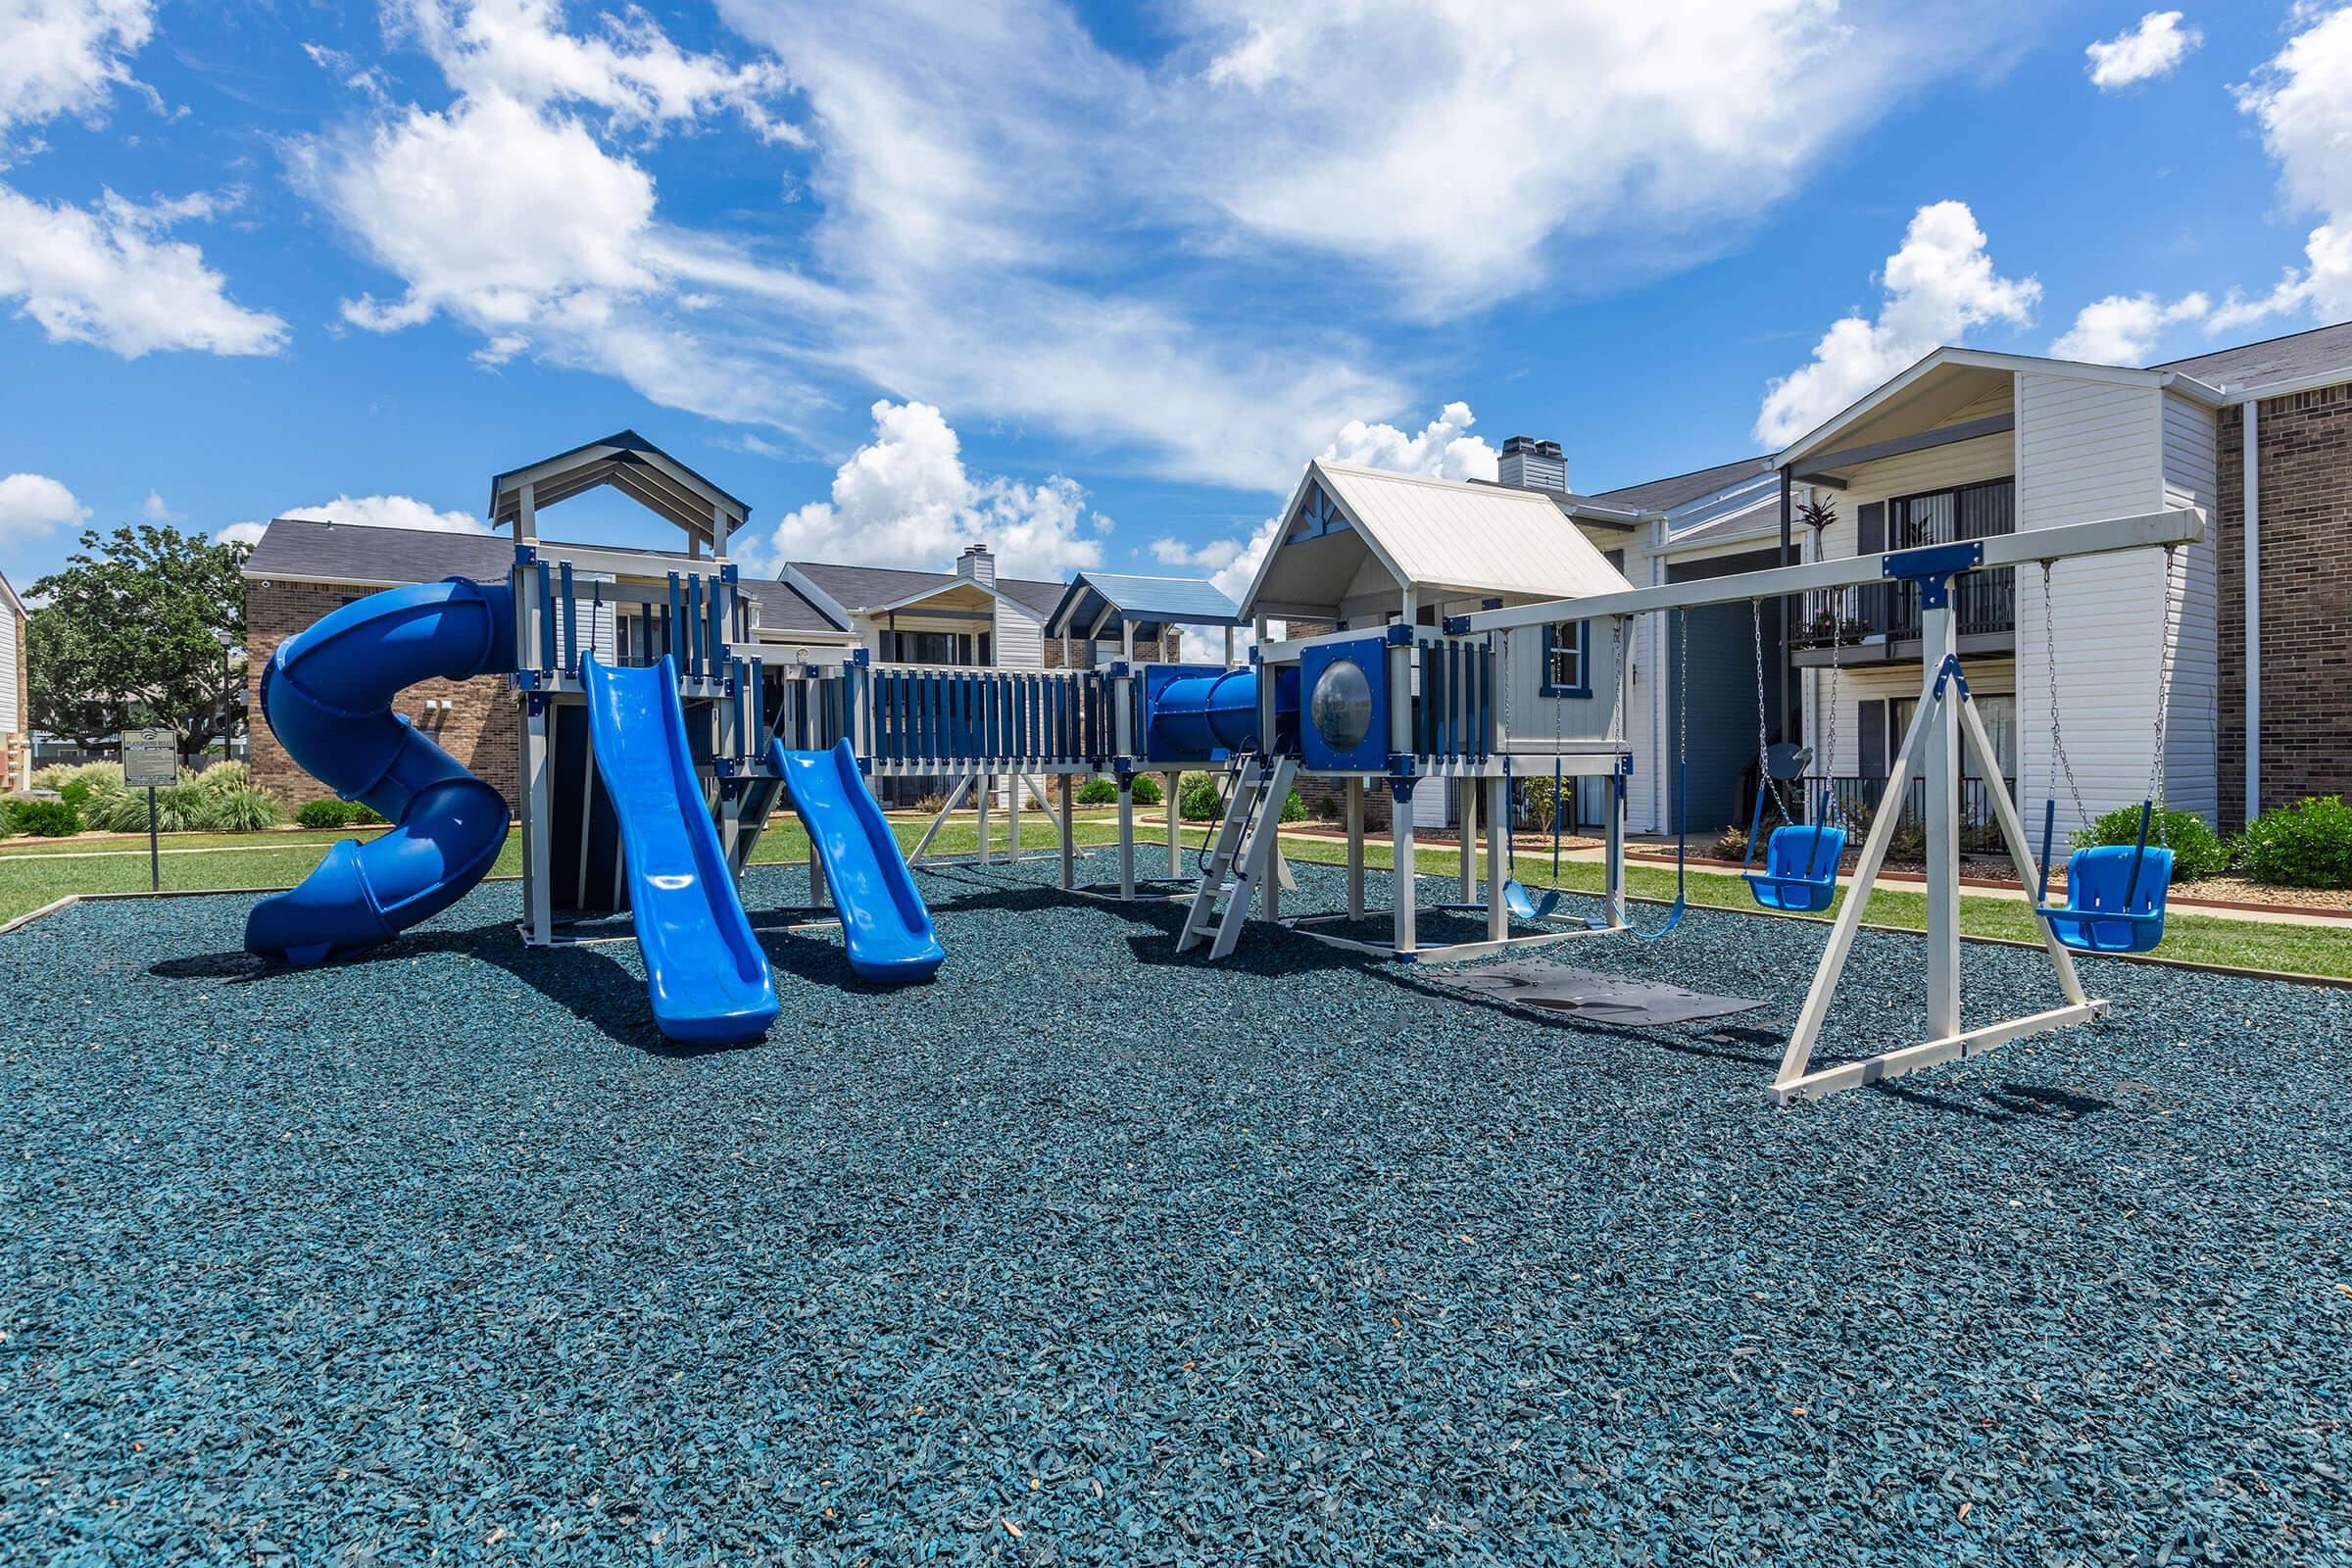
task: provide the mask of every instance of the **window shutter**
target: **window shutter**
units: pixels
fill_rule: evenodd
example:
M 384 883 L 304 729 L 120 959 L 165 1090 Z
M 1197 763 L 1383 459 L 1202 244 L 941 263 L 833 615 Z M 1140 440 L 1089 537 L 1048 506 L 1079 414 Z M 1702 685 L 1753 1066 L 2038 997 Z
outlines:
M 1888 769 L 1886 720 L 1886 703 L 1883 700 L 1866 700 L 1858 703 L 1857 713 L 1860 759 L 1859 773 L 1863 778 L 1880 779 L 1886 777 Z M 1836 760 L 1828 760 L 1831 766 Z
M 1886 503 L 1873 502 L 1862 505 L 1857 511 L 1857 555 L 1881 554 L 1886 548 Z

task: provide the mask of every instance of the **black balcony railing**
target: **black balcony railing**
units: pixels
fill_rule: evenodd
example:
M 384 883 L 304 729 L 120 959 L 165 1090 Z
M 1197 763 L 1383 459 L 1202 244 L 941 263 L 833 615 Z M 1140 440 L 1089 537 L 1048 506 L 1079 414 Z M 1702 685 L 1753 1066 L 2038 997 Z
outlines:
M 1792 642 L 1796 649 L 1829 649 L 1834 643 L 1851 647 L 1873 637 L 1894 642 L 1919 639 L 1922 630 L 1917 586 L 1908 583 L 1885 582 L 1807 593 Z M 1987 572 L 1971 572 L 1955 584 L 1954 607 L 1958 636 L 2010 633 L 2016 630 L 2015 568 L 2003 567 Z
M 1990 789 L 2003 788 L 2015 800 L 2015 781 L 1964 777 L 1959 784 L 1958 838 L 1963 853 L 2005 852 L 1991 803 Z M 1838 808 L 1852 831 L 1854 846 L 1877 818 L 1887 786 L 1885 778 L 1834 777 L 1828 781 Z M 1925 835 L 1925 781 L 1914 779 L 1905 789 L 1896 830 L 1898 859 L 1907 836 Z M 1817 780 L 1808 787 L 1817 802 L 1821 786 Z

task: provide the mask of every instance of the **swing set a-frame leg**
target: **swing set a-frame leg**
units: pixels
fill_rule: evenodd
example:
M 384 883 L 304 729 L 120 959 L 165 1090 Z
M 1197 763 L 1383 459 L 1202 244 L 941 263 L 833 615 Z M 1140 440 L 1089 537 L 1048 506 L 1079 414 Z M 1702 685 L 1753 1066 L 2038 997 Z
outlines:
M 1893 1078 L 1941 1062 L 1982 1054 L 2009 1041 L 2099 1017 L 2109 1003 L 2086 998 L 2071 956 L 2044 925 L 2043 941 L 2067 1003 L 2062 1006 L 1972 1030 L 1955 1030 L 1936 1040 L 1808 1072 L 1810 1058 L 1899 820 L 1904 793 L 1924 750 L 1932 713 L 1942 723 L 1942 704 L 1956 703 L 1960 745 L 1944 761 L 1956 771 L 1966 754 L 1974 753 L 1988 781 L 2001 777 L 1993 749 L 1961 684 L 1938 680 L 1923 696 L 1891 768 L 1878 811 L 1769 1095 L 1782 1105 Z M 2035 878 L 2034 858 L 2013 804 L 1997 784 L 1988 789 L 1996 821 L 2029 887 Z M 1944 960 L 1957 974 L 1959 940 L 1956 918 L 1931 900 L 1928 943 L 1947 949 Z M 1936 834 L 1952 863 L 1944 869 L 1956 886 L 1957 853 L 1953 834 Z

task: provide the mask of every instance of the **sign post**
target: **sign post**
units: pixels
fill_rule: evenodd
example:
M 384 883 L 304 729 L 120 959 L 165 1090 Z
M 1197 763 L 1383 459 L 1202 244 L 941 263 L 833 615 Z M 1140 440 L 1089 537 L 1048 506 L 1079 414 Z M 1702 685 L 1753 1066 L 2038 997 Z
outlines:
M 119 740 L 126 786 L 147 789 L 150 846 L 151 891 L 160 891 L 160 854 L 157 818 L 157 788 L 177 782 L 178 736 L 172 728 L 150 728 L 123 731 Z

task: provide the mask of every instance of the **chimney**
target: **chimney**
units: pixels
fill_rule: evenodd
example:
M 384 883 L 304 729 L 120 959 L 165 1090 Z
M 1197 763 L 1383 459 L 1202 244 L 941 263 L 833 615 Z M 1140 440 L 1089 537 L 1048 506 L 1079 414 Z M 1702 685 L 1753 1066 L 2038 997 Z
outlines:
M 955 574 L 959 578 L 993 588 L 996 582 L 996 569 L 993 552 L 981 545 L 970 545 L 962 551 L 955 564 Z
M 1558 441 L 1534 439 L 1520 434 L 1506 438 L 1498 466 L 1498 481 L 1505 486 L 1558 493 L 1567 493 L 1567 473 L 1563 449 Z

